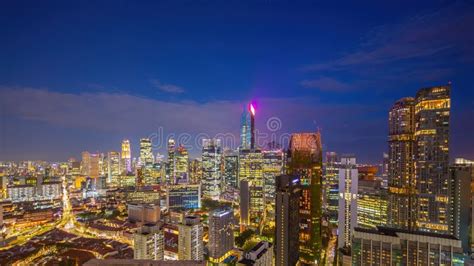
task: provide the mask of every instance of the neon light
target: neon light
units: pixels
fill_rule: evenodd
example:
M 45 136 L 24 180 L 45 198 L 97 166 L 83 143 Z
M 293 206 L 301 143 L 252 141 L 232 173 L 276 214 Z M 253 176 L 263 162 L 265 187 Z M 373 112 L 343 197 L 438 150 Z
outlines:
M 255 116 L 255 110 L 253 105 L 251 103 L 250 105 L 250 110 L 253 116 L 254 114 Z

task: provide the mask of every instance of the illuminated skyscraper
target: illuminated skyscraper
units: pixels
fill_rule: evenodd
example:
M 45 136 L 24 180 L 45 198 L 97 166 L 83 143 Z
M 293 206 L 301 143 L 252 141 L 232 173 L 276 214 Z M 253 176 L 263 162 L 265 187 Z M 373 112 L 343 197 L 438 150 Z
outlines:
M 275 265 L 280 266 L 287 266 L 296 265 L 299 257 L 299 210 L 301 190 L 298 176 L 291 176 L 283 175 L 276 177 L 275 222 L 275 239 L 274 243 L 275 249 Z
M 416 182 L 414 168 L 414 155 L 415 109 L 415 102 L 414 98 L 407 97 L 396 102 L 389 112 L 389 137 L 388 192 L 389 207 L 388 210 L 388 222 L 391 227 L 411 230 L 415 228 L 416 220 Z
M 356 158 L 352 156 L 342 156 L 339 168 L 339 189 L 340 195 L 339 199 L 338 224 L 338 248 L 347 247 L 351 246 L 351 236 L 353 230 L 357 225 L 357 204 L 358 182 L 358 171 L 356 163 Z
M 263 170 L 264 188 L 264 192 L 265 202 L 268 208 L 269 214 L 267 218 L 269 218 L 273 220 L 274 216 L 275 198 L 275 182 L 276 178 L 284 173 L 285 153 L 280 149 L 276 149 L 274 150 L 269 150 L 263 151 Z
M 337 154 L 334 152 L 326 152 L 326 161 L 324 165 L 323 186 L 324 207 L 328 215 L 329 221 L 337 226 L 338 221 L 339 187 L 339 160 Z
M 257 229 L 265 217 L 265 197 L 264 190 L 263 167 L 263 154 L 260 150 L 244 149 L 239 150 L 239 181 L 245 180 L 248 181 L 250 199 L 249 208 L 249 213 L 250 225 Z
M 176 169 L 175 150 L 175 141 L 173 138 L 169 138 L 168 141 L 168 147 L 167 145 L 168 153 L 168 166 L 167 170 L 168 182 L 174 182 L 176 175 Z
M 357 213 L 357 226 L 363 228 L 371 229 L 375 229 L 379 226 L 387 226 L 387 213 L 388 209 L 387 196 L 387 189 L 382 187 L 382 179 L 367 180 L 363 180 L 359 179 L 358 184 Z
M 418 209 L 417 226 L 419 230 L 441 233 L 449 233 L 449 187 L 448 183 L 449 175 L 449 129 L 450 107 L 450 85 L 445 86 L 433 87 L 421 89 L 416 95 L 415 118 L 416 121 L 414 137 L 415 141 L 415 175 L 417 183 L 418 195 Z
M 223 178 L 224 186 L 226 187 L 230 187 L 237 188 L 238 186 L 238 163 L 239 157 L 237 152 L 233 150 L 225 150 L 224 152 L 223 163 Z
M 107 153 L 107 159 L 107 168 L 108 183 L 114 182 L 115 184 L 118 180 L 117 179 L 120 175 L 120 155 L 118 152 L 112 151 Z
M 130 141 L 127 139 L 126 139 L 122 141 L 121 150 L 121 162 L 122 160 L 121 169 L 122 167 L 121 172 L 124 173 L 131 173 L 132 171 L 132 167 L 131 169 L 132 164 L 131 159 L 131 154 Z
M 218 199 L 221 192 L 222 185 L 221 170 L 221 160 L 222 154 L 221 141 L 218 139 L 203 139 L 202 162 L 203 175 L 201 183 L 202 183 L 203 196 L 209 198 Z
M 195 159 L 190 162 L 189 171 L 189 176 L 190 174 L 189 180 L 191 184 L 199 184 L 201 183 L 202 175 L 203 175 L 202 168 L 202 162 L 200 158 L 199 159 Z
M 320 258 L 322 241 L 321 232 L 322 198 L 322 182 L 321 178 L 322 172 L 322 154 L 321 137 L 319 132 L 315 133 L 296 133 L 291 135 L 289 150 L 288 171 L 290 175 L 300 176 L 300 180 L 302 187 L 302 195 L 300 201 L 300 234 L 299 238 L 300 244 L 300 259 L 303 263 L 310 264 L 317 264 Z
M 153 260 L 164 260 L 164 238 L 163 231 L 156 225 L 145 225 L 137 230 L 137 231 L 134 235 L 134 259 Z
M 240 148 L 243 149 L 254 149 L 255 147 L 255 109 L 254 107 L 251 103 L 247 105 L 244 105 L 241 120 L 241 144 Z
M 231 252 L 234 246 L 234 235 L 233 231 L 234 225 L 234 217 L 232 208 L 223 208 L 215 210 L 210 214 L 209 219 L 209 241 L 208 245 L 209 253 L 209 259 L 211 263 L 220 263 L 231 254 Z
M 139 158 L 141 166 L 150 167 L 153 165 L 154 161 L 154 159 L 152 151 L 152 145 L 150 139 L 146 138 L 142 138 L 141 140 L 140 138 L 140 158 Z
M 173 182 L 177 183 L 188 182 L 188 176 L 189 158 L 187 149 L 184 146 L 180 145 L 176 150 L 174 158 L 175 163 L 174 164 L 174 169 L 175 181 Z
M 81 169 L 81 174 L 87 176 L 91 175 L 90 174 L 90 167 L 91 169 L 90 162 L 90 153 L 87 151 L 83 151 L 81 155 L 82 157 L 80 169 Z
M 101 157 L 100 154 L 90 154 L 90 166 L 89 171 L 90 169 L 89 175 L 92 179 L 97 180 L 97 179 L 100 175 L 100 166 L 99 162 Z

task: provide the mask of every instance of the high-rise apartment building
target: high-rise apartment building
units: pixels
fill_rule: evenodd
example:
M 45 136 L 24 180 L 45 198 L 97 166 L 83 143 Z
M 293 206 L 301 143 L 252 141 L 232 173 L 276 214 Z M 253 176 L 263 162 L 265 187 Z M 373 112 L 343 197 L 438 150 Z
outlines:
M 416 96 L 415 115 L 415 131 L 414 135 L 415 145 L 415 176 L 417 187 L 418 196 L 417 205 L 418 209 L 417 216 L 417 226 L 419 230 L 446 234 L 449 233 L 449 187 L 448 183 L 449 173 L 449 135 L 450 101 L 450 85 L 445 86 L 432 87 L 419 90 Z
M 274 243 L 275 259 L 275 265 L 280 266 L 289 266 L 294 265 L 298 262 L 299 256 L 299 206 L 301 194 L 301 189 L 298 176 L 291 176 L 283 175 L 276 178 L 275 216 L 275 239 Z
M 414 159 L 415 143 L 414 137 L 415 129 L 415 99 L 410 97 L 399 99 L 393 106 L 389 113 L 389 144 L 388 187 L 388 198 L 389 202 L 388 221 L 391 227 L 411 230 L 415 228 L 416 222 L 416 194 L 415 163 Z
M 134 259 L 139 259 L 160 260 L 164 260 L 164 239 L 163 232 L 158 225 L 145 225 L 137 230 L 133 237 L 134 241 Z
M 124 139 L 122 142 L 121 147 L 121 172 L 125 174 L 131 173 L 132 171 L 131 153 L 130 142 L 128 139 Z
M 232 208 L 223 208 L 215 210 L 210 214 L 209 219 L 209 240 L 208 244 L 209 254 L 209 258 L 210 262 L 215 263 L 219 263 L 223 262 L 226 258 L 230 256 L 234 245 L 234 236 L 233 232 L 234 222 L 234 216 Z
M 179 260 L 187 260 L 200 261 L 204 259 L 203 251 L 204 247 L 203 240 L 203 226 L 198 216 L 186 216 L 181 224 L 178 225 L 179 234 L 178 249 L 178 256 Z
M 356 158 L 353 156 L 342 156 L 339 167 L 339 187 L 340 195 L 339 200 L 338 233 L 338 248 L 347 247 L 351 246 L 351 239 L 353 230 L 357 225 L 357 205 L 358 183 L 358 171 L 356 163 Z
M 221 141 L 218 139 L 203 139 L 202 160 L 202 166 L 203 176 L 201 182 L 202 183 L 203 195 L 205 197 L 214 199 L 218 199 L 221 193 L 222 184 L 221 169 L 221 162 L 222 152 Z
M 321 230 L 322 206 L 322 154 L 321 137 L 319 132 L 315 133 L 296 133 L 291 135 L 288 158 L 288 174 L 299 176 L 302 188 L 302 195 L 300 201 L 300 234 L 299 238 L 300 244 L 300 259 L 302 263 L 311 264 L 318 264 L 320 258 L 322 241 Z

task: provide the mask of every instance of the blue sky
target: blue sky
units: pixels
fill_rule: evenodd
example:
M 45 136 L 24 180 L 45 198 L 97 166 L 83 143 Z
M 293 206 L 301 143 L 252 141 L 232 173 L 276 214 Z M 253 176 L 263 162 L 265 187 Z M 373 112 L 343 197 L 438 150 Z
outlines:
M 387 147 L 387 111 L 397 98 L 414 95 L 419 88 L 452 82 L 451 156 L 474 157 L 473 123 L 474 107 L 474 92 L 471 85 L 474 66 L 474 3 L 466 1 L 378 1 L 338 3 L 291 1 L 155 1 L 136 3 L 129 1 L 79 1 L 75 3 L 60 1 L 2 1 L 0 8 L 0 78 L 0 160 L 38 159 L 61 160 L 78 156 L 82 150 L 101 151 L 118 150 L 121 139 L 129 138 L 136 156 L 138 138 L 147 136 L 189 133 L 191 137 L 221 133 L 238 134 L 242 103 L 252 100 L 258 105 L 257 127 L 267 134 L 266 121 L 271 117 L 278 117 L 282 125 L 275 134 L 321 130 L 324 150 L 356 154 L 362 162 L 378 162 Z M 199 146 L 190 151 L 196 157 L 199 153 Z M 156 152 L 161 150 L 157 139 Z

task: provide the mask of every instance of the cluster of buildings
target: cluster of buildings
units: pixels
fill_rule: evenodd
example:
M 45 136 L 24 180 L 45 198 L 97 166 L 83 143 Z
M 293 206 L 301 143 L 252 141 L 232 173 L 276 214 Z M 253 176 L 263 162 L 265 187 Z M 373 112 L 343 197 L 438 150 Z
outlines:
M 203 139 L 201 158 L 190 159 L 187 149 L 172 138 L 167 140 L 167 158 L 158 154 L 154 157 L 152 141 L 147 138 L 140 139 L 139 157 L 133 159 L 129 140 L 123 140 L 120 152 L 96 153 L 83 152 L 81 161 L 70 160 L 66 163 L 48 165 L 31 163 L 3 166 L 2 179 L 2 196 L 11 203 L 60 200 L 63 186 L 56 176 L 66 176 L 72 194 L 84 198 L 107 198 L 105 205 L 117 208 L 119 202 L 125 202 L 127 221 L 134 224 L 129 236 L 134 250 L 133 258 L 137 260 L 182 261 L 208 262 L 213 265 L 232 264 L 241 265 L 317 265 L 336 263 L 342 265 L 461 265 L 472 252 L 470 240 L 474 233 L 472 204 L 474 197 L 474 162 L 462 158 L 451 162 L 449 157 L 450 85 L 422 89 L 413 97 L 403 98 L 394 104 L 388 114 L 388 151 L 379 165 L 359 164 L 355 155 L 323 152 L 320 132 L 292 133 L 286 151 L 274 144 L 262 149 L 256 144 L 255 127 L 256 110 L 252 104 L 245 105 L 241 119 L 240 146 L 235 149 L 224 147 L 219 138 Z M 235 237 L 250 232 L 256 235 L 252 246 L 244 250 L 236 245 Z M 204 202 L 217 202 L 219 206 L 204 211 Z

